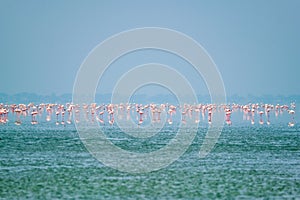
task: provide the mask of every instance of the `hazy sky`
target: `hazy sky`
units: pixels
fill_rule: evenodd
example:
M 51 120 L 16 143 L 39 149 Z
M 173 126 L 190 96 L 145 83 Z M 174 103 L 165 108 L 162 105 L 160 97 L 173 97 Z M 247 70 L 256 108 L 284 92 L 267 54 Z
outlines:
M 244 95 L 281 94 L 285 95 L 300 94 L 299 86 L 300 82 L 300 1 L 275 1 L 271 0 L 257 1 L 161 1 L 75 1 L 7 1 L 0 0 L 0 57 L 1 77 L 0 92 L 11 94 L 22 92 L 32 92 L 42 94 L 55 94 L 71 93 L 78 68 L 91 50 L 99 43 L 112 35 L 129 29 L 143 27 L 161 27 L 173 29 L 184 33 L 193 38 L 205 48 L 217 65 L 222 75 L 226 90 L 228 95 L 237 94 Z M 163 53 L 147 51 L 141 55 L 137 54 L 133 57 L 124 58 L 123 65 L 142 64 L 146 62 L 158 62 L 172 56 Z M 193 81 L 193 71 L 185 70 L 185 75 Z M 112 68 L 110 73 L 116 76 L 120 75 Z M 170 64 L 178 63 L 175 58 Z M 111 90 L 108 85 L 105 90 Z

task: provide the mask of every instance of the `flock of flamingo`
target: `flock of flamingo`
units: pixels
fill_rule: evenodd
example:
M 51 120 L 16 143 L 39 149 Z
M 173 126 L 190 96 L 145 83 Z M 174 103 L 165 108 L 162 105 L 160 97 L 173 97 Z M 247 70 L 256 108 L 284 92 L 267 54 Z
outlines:
M 145 120 L 149 120 L 153 123 L 161 123 L 161 113 L 164 112 L 167 116 L 167 123 L 172 125 L 174 116 L 179 112 L 181 121 L 183 124 L 187 122 L 187 120 L 191 120 L 195 123 L 199 123 L 201 118 L 203 122 L 212 123 L 212 117 L 215 112 L 224 111 L 225 114 L 224 119 L 227 126 L 232 124 L 231 116 L 233 112 L 243 112 L 243 120 L 248 120 L 251 124 L 255 124 L 256 115 L 259 116 L 257 120 L 259 124 L 270 124 L 270 114 L 274 112 L 276 117 L 286 112 L 290 115 L 290 121 L 287 126 L 293 127 L 296 123 L 294 118 L 296 105 L 292 102 L 290 105 L 254 104 L 248 104 L 244 105 L 236 104 L 224 104 L 220 105 L 210 104 L 185 104 L 181 106 L 168 104 L 145 104 L 147 105 L 124 103 L 116 104 L 106 104 L 97 105 L 96 103 L 79 105 L 70 103 L 62 104 L 46 104 L 42 103 L 37 105 L 31 103 L 27 105 L 23 104 L 14 104 L 8 105 L 0 104 L 0 124 L 5 124 L 9 122 L 9 117 L 14 118 L 14 125 L 21 125 L 26 118 L 31 116 L 31 124 L 35 125 L 44 119 L 49 122 L 55 117 L 55 125 L 62 125 L 74 123 L 80 123 L 80 120 L 90 121 L 93 122 L 97 121 L 101 124 L 108 124 L 113 125 L 117 116 L 119 120 L 129 120 L 134 119 L 137 125 L 142 125 Z

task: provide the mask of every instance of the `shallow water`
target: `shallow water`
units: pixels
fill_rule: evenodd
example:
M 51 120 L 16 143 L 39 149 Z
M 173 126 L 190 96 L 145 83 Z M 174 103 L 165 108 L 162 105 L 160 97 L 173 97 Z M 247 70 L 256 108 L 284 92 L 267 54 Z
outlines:
M 295 127 L 288 127 L 284 124 L 265 126 L 243 124 L 229 127 L 225 126 L 216 146 L 205 159 L 199 159 L 198 154 L 207 129 L 205 125 L 200 125 L 197 135 L 192 144 L 183 156 L 166 168 L 154 172 L 141 174 L 131 174 L 115 170 L 105 166 L 95 159 L 86 149 L 79 138 L 73 125 L 63 127 L 41 123 L 36 126 L 29 125 L 16 126 L 8 124 L 0 126 L 0 198 L 9 199 L 21 199 L 26 198 L 51 199 L 55 198 L 64 199 L 68 198 L 97 199 L 196 199 L 273 198 L 277 199 L 288 198 L 300 198 L 300 128 L 297 123 Z M 162 133 L 151 140 L 140 141 L 121 139 L 121 132 L 116 128 L 108 126 L 105 130 L 114 143 L 122 148 L 142 152 L 155 150 L 165 145 L 173 135 L 174 128 L 170 127 L 163 129 Z

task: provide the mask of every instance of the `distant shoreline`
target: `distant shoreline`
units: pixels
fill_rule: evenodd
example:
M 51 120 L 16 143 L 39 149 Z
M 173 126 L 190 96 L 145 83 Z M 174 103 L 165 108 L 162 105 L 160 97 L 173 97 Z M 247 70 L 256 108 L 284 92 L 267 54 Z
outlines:
M 0 93 L 0 102 L 6 104 L 18 104 L 23 103 L 27 104 L 32 103 L 38 104 L 41 103 L 59 103 L 72 102 L 72 93 L 58 94 L 45 94 L 43 95 L 34 93 L 22 92 L 24 93 L 8 94 L 4 93 Z M 273 104 L 287 104 L 300 101 L 300 95 L 251 95 L 253 94 L 245 95 L 238 95 L 236 94 L 227 96 L 227 103 L 240 103 L 244 104 L 249 103 L 264 103 L 262 102 Z M 152 96 L 145 94 L 139 94 L 132 97 L 132 102 L 143 103 L 153 103 L 151 102 L 160 103 L 177 103 L 176 97 L 174 95 L 166 94 L 161 94 Z M 95 94 L 95 102 L 102 103 L 111 103 L 111 98 L 112 94 L 107 93 L 105 94 Z M 203 95 L 197 94 L 198 103 L 211 103 L 210 95 Z

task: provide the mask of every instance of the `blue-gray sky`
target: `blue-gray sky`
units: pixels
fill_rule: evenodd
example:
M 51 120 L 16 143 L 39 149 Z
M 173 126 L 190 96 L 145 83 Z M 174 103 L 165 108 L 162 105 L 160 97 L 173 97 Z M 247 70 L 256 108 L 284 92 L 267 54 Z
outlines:
M 262 1 L 178 1 L 174 0 L 170 1 L 62 1 L 2 1 L 0 3 L 0 57 L 1 77 L 0 92 L 11 94 L 22 92 L 31 92 L 41 94 L 56 94 L 71 93 L 78 68 L 90 51 L 99 43 L 112 35 L 129 29 L 143 27 L 161 27 L 173 29 L 184 33 L 193 38 L 205 48 L 217 65 L 223 78 L 227 94 L 251 95 L 260 95 L 267 94 L 276 95 L 280 94 L 284 95 L 299 94 L 300 76 L 300 11 L 300 1 L 274 1 L 270 0 Z M 136 64 L 141 64 L 154 58 L 159 60 L 161 55 L 151 52 L 147 52 L 142 56 L 135 57 Z M 186 76 L 193 78 L 192 72 L 187 71 Z M 129 57 L 122 62 L 130 63 Z M 151 55 L 144 59 L 146 55 Z

